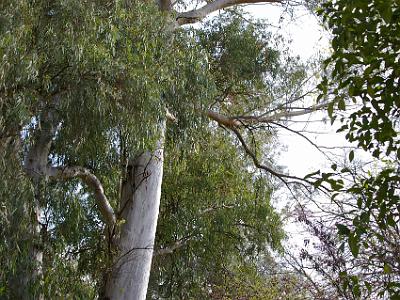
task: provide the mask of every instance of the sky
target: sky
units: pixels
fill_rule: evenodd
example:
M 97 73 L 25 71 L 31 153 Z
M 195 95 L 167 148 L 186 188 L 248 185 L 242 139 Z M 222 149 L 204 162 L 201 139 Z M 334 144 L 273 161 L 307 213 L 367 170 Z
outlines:
M 296 8 L 291 15 L 283 9 L 280 5 L 263 4 L 261 5 L 252 5 L 246 6 L 245 10 L 252 14 L 256 18 L 263 19 L 284 36 L 291 41 L 290 45 L 290 49 L 294 55 L 298 55 L 305 63 L 316 58 L 326 56 L 330 50 L 328 33 L 322 28 L 316 16 L 313 15 L 303 7 Z M 329 155 L 332 149 L 322 149 L 322 152 L 313 145 L 300 136 L 286 131 L 279 132 L 279 141 L 284 146 L 277 160 L 278 164 L 287 168 L 288 172 L 299 176 L 303 176 L 317 169 L 329 167 L 332 163 L 327 160 L 323 152 Z M 305 116 L 294 118 L 295 122 L 291 123 L 291 128 L 299 130 L 311 140 L 314 144 L 331 148 L 349 146 L 343 135 L 334 133 L 340 124 L 337 124 L 332 128 L 327 116 L 327 113 L 324 111 Z M 344 155 L 346 150 L 340 149 L 332 151 L 337 155 Z M 315 104 L 315 99 L 311 97 L 306 100 L 309 104 Z
M 350 146 L 346 141 L 343 134 L 334 133 L 340 124 L 331 125 L 327 116 L 327 112 L 324 111 L 305 116 L 295 118 L 291 125 L 292 129 L 299 130 L 311 140 L 315 145 L 330 147 L 319 150 L 313 145 L 301 136 L 285 131 L 279 132 L 278 136 L 279 142 L 283 145 L 279 155 L 275 158 L 278 165 L 283 166 L 288 173 L 300 177 L 320 169 L 329 169 L 332 163 L 326 158 L 325 154 L 332 154 L 346 157 L 346 147 Z M 292 16 L 284 12 L 280 6 L 264 4 L 246 6 L 246 10 L 257 18 L 264 19 L 287 38 L 291 40 L 291 50 L 294 55 L 299 55 L 302 61 L 307 62 L 321 56 L 327 56 L 330 50 L 328 34 L 320 25 L 316 17 L 312 15 L 304 8 L 299 8 L 294 11 Z M 288 244 L 292 247 L 294 253 L 304 246 L 304 240 L 309 238 L 295 220 L 291 219 L 285 227 L 290 239 Z M 288 203 L 292 208 L 296 202 L 288 191 L 283 189 L 275 193 L 274 202 L 278 210 Z M 306 102 L 315 104 L 315 98 L 308 98 Z
M 284 34 L 284 36 L 292 40 L 292 50 L 294 54 L 297 54 L 306 59 L 315 55 L 320 51 L 328 51 L 329 47 L 329 43 L 327 34 L 320 25 L 316 17 L 312 15 L 303 7 L 296 8 L 292 13 L 286 12 L 281 5 L 265 4 L 259 4 L 255 5 L 249 5 L 244 8 L 256 18 L 266 20 L 267 23 L 271 25 Z

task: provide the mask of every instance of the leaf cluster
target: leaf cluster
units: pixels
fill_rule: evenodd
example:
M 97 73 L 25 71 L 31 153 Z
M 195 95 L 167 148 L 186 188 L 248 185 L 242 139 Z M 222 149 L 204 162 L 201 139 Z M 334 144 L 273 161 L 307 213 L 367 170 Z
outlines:
M 350 251 L 355 258 L 366 249 L 375 249 L 369 254 L 372 262 L 377 255 L 384 261 L 380 266 L 383 273 L 393 275 L 379 289 L 378 296 L 389 296 L 393 299 L 398 299 L 400 291 L 400 282 L 395 270 L 398 264 L 393 268 L 383 249 L 376 246 L 377 241 L 389 247 L 386 241 L 391 231 L 397 231 L 400 214 L 398 164 L 400 157 L 400 142 L 398 138 L 398 123 L 400 107 L 399 81 L 400 75 L 398 65 L 400 57 L 400 3 L 396 1 L 348 1 L 337 0 L 333 1 L 324 1 L 318 11 L 326 27 L 332 32 L 332 55 L 325 62 L 326 70 L 332 71 L 329 75 L 325 76 L 319 86 L 321 93 L 320 98 L 329 97 L 334 100 L 327 109 L 333 123 L 337 116 L 333 109 L 346 110 L 347 103 L 352 102 L 357 104 L 348 117 L 342 119 L 343 124 L 339 131 L 345 132 L 347 141 L 356 143 L 357 147 L 364 150 L 380 161 L 380 166 L 366 174 L 361 172 L 352 175 L 349 168 L 345 168 L 339 173 L 345 178 L 349 173 L 353 179 L 349 187 L 343 186 L 343 180 L 336 190 L 353 195 L 357 202 L 355 213 L 351 214 L 352 222 L 350 227 L 338 223 L 339 233 L 346 237 Z M 328 178 L 322 178 L 320 182 L 338 181 L 332 175 Z M 356 157 L 352 150 L 349 155 L 350 162 Z M 358 287 L 356 294 L 360 295 L 359 285 L 353 285 Z
M 158 226 L 157 243 L 158 248 L 166 248 L 182 240 L 184 245 L 168 256 L 155 257 L 155 262 L 152 272 L 152 280 L 158 284 L 153 287 L 153 293 L 161 298 L 184 298 L 189 299 L 210 297 L 207 285 L 218 287 L 222 274 L 227 274 L 227 269 L 237 266 L 252 267 L 259 253 L 267 253 L 271 249 L 281 249 L 280 242 L 284 235 L 280 218 L 270 203 L 271 191 L 266 178 L 257 173 L 251 175 L 233 147 L 229 146 L 226 135 L 210 131 L 206 136 L 202 128 L 201 134 L 202 140 L 195 140 L 189 148 L 181 144 L 170 144 L 166 151 L 166 162 L 164 188 Z

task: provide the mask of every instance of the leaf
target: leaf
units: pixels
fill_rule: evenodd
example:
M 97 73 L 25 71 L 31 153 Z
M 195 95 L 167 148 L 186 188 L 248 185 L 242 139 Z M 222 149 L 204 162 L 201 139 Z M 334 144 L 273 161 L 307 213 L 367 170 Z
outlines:
M 327 109 L 328 115 L 332 120 L 333 115 L 334 103 L 332 102 L 328 104 Z
M 350 250 L 352 254 L 356 259 L 359 253 L 359 247 L 358 240 L 357 236 L 353 233 L 349 235 L 348 242 Z
M 320 170 L 314 172 L 309 174 L 308 174 L 303 178 L 306 179 L 312 177 L 315 175 L 319 175 L 320 174 Z
M 396 228 L 397 223 L 396 222 L 394 219 L 392 214 L 389 214 L 387 217 L 387 224 L 392 227 L 395 228 Z
M 334 200 L 338 195 L 339 197 L 339 193 L 335 192 L 337 193 L 333 193 L 331 197 L 331 200 L 334 201 Z
M 341 244 L 338 249 L 339 252 L 343 253 L 345 249 L 345 243 L 341 243 Z
M 354 159 L 354 152 L 352 149 L 349 154 L 349 160 L 351 163 Z
M 369 282 L 365 281 L 364 283 L 368 291 L 371 292 L 372 288 L 371 284 Z
M 336 226 L 340 235 L 348 235 L 350 233 L 350 229 L 345 225 L 337 223 Z
M 345 110 L 346 108 L 345 100 L 342 98 L 340 100 L 339 98 L 338 104 L 338 108 L 341 110 Z
M 384 265 L 383 269 L 385 274 L 388 274 L 392 273 L 392 269 L 391 266 L 386 263 L 384 263 Z
M 382 17 L 386 23 L 390 23 L 392 18 L 393 13 L 392 10 L 392 0 L 387 0 L 385 1 L 381 5 L 380 4 L 378 8 Z
M 342 169 L 339 171 L 342 173 L 350 173 L 351 172 L 349 168 L 346 167 Z
M 372 154 L 373 157 L 378 158 L 379 158 L 380 154 L 380 150 L 379 149 L 375 149 Z
M 361 200 L 363 200 L 360 196 L 357 200 L 357 205 L 360 210 L 362 207 L 363 201 Z

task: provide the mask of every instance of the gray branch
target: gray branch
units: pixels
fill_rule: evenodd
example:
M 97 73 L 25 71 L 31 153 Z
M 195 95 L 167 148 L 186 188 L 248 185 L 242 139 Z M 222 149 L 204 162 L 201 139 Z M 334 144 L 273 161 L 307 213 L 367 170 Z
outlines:
M 190 237 L 188 237 L 178 240 L 172 245 L 171 246 L 156 250 L 153 253 L 153 257 L 156 257 L 164 255 L 171 254 L 176 250 L 186 245 L 187 243 L 190 239 Z
M 46 171 L 46 175 L 50 178 L 54 179 L 65 180 L 76 178 L 80 178 L 83 182 L 93 190 L 94 196 L 99 210 L 106 222 L 111 228 L 115 225 L 116 221 L 115 213 L 106 196 L 104 192 L 104 189 L 99 179 L 87 169 L 79 166 L 73 167 L 48 167 Z
M 226 8 L 232 7 L 237 5 L 246 4 L 269 3 L 278 3 L 280 4 L 284 2 L 283 0 L 217 0 L 210 2 L 198 9 L 191 10 L 186 12 L 178 13 L 176 20 L 179 26 L 186 24 L 195 23 L 200 21 L 210 14 L 216 11 Z
M 24 163 L 24 169 L 28 176 L 33 180 L 36 185 L 44 177 L 48 177 L 54 179 L 65 180 L 75 178 L 79 178 L 87 185 L 93 189 L 97 205 L 106 222 L 111 228 L 115 225 L 116 219 L 114 212 L 106 196 L 102 185 L 98 178 L 87 169 L 80 167 L 54 167 L 48 164 L 48 159 L 50 147 L 57 130 L 57 127 L 61 121 L 61 117 L 57 110 L 59 109 L 61 101 L 60 95 L 55 95 L 49 105 L 44 108 L 39 118 L 39 123 L 35 129 L 32 138 L 33 142 L 26 155 Z

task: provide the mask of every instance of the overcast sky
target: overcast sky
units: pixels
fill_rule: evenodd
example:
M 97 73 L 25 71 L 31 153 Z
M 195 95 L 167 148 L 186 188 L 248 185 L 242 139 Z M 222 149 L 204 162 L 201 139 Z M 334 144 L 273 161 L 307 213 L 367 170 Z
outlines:
M 255 5 L 247 6 L 246 10 L 250 12 L 255 17 L 264 19 L 288 39 L 292 40 L 290 49 L 294 55 L 299 55 L 304 62 L 312 60 L 323 55 L 327 55 L 330 49 L 328 35 L 320 25 L 315 17 L 303 8 L 295 9 L 293 17 L 284 12 L 280 6 L 269 5 Z M 303 138 L 287 131 L 281 131 L 278 135 L 279 141 L 284 147 L 277 159 L 278 164 L 284 166 L 289 173 L 301 177 L 316 170 L 329 168 L 332 163 L 314 146 Z M 291 128 L 299 130 L 309 138 L 315 144 L 334 148 L 345 146 L 349 146 L 345 139 L 343 134 L 335 134 L 338 123 L 333 129 L 329 121 L 325 123 L 319 120 L 327 119 L 327 113 L 324 111 L 310 115 L 295 118 Z M 303 241 L 307 237 L 301 233 L 302 230 L 300 225 L 292 221 L 286 225 L 286 230 L 291 238 L 288 244 L 294 247 L 300 247 L 304 246 Z M 285 202 L 295 204 L 295 201 L 287 190 L 283 190 L 275 194 L 274 201 L 278 208 L 282 208 Z M 338 155 L 345 155 L 345 150 L 336 148 L 336 150 L 326 149 L 320 149 L 328 155 L 332 151 Z M 315 99 L 309 98 L 306 102 L 315 103 Z
M 257 18 L 263 19 L 268 23 L 272 25 L 273 30 L 279 31 L 287 40 L 292 40 L 290 48 L 294 55 L 299 55 L 304 62 L 311 60 L 323 55 L 329 51 L 329 43 L 326 32 L 321 27 L 316 17 L 312 15 L 305 9 L 300 7 L 295 10 L 293 16 L 283 10 L 281 6 L 264 4 L 262 5 L 249 5 L 245 9 Z M 287 131 L 282 131 L 279 135 L 280 142 L 287 147 L 287 151 L 282 152 L 278 160 L 279 164 L 287 167 L 289 172 L 299 176 L 303 176 L 313 170 L 321 168 L 328 164 L 323 154 L 303 138 Z M 340 136 L 326 133 L 333 132 L 329 125 L 314 121 L 326 118 L 326 112 L 311 115 L 294 119 L 298 122 L 303 121 L 305 122 L 295 124 L 292 128 L 298 130 L 314 132 L 322 132 L 323 134 L 304 133 L 316 144 L 327 146 L 344 145 L 344 139 Z M 315 99 L 307 99 L 312 103 Z

